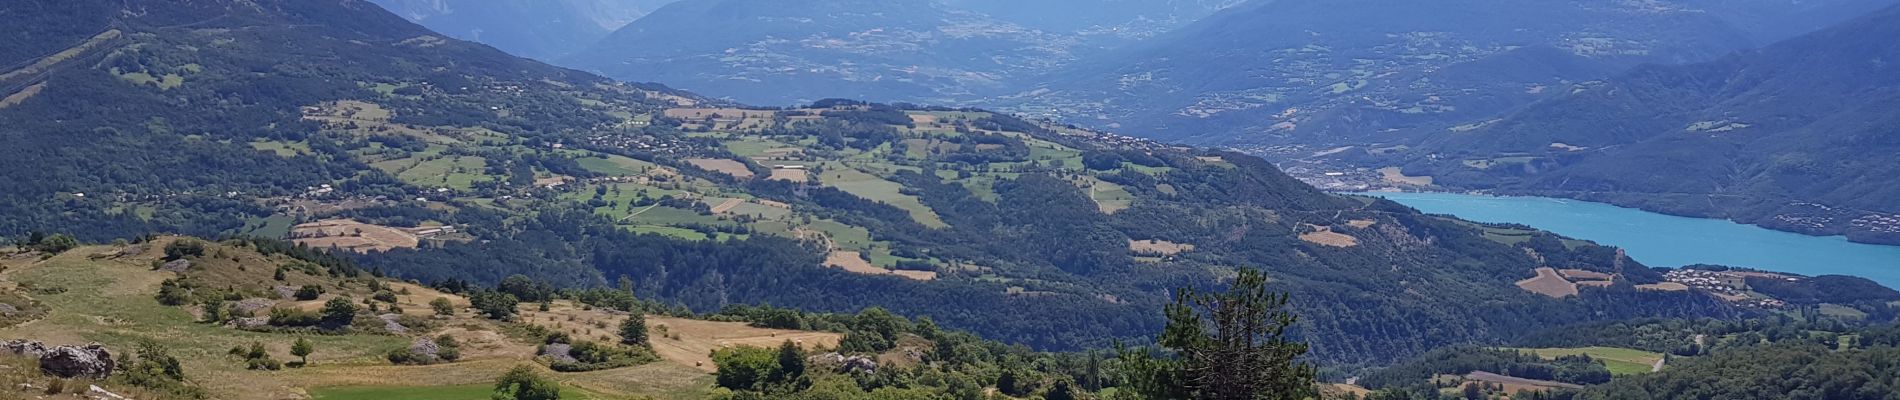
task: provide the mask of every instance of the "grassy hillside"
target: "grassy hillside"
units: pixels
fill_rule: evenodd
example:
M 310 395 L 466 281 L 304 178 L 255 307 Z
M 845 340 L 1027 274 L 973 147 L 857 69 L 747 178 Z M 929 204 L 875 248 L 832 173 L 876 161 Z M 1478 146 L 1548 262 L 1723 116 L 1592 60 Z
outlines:
M 309 262 L 280 253 L 267 255 L 246 242 L 212 243 L 190 238 L 165 237 L 143 244 L 80 247 L 51 257 L 36 253 L 7 255 L 0 281 L 10 296 L 24 296 L 47 307 L 44 315 L 0 328 L 0 336 L 59 344 L 102 343 L 124 359 L 143 344 L 158 344 L 179 360 L 190 385 L 212 398 L 261 399 L 308 396 L 319 398 L 385 398 L 427 394 L 446 399 L 487 399 L 495 379 L 514 366 L 533 365 L 562 384 L 567 399 L 617 399 L 634 397 L 699 398 L 711 391 L 711 377 L 693 364 L 705 354 L 684 353 L 636 366 L 591 372 L 553 373 L 534 360 L 538 337 L 528 332 L 569 329 L 580 339 L 585 322 L 614 316 L 564 300 L 550 311 L 538 311 L 532 303 L 519 306 L 523 317 L 511 322 L 486 319 L 469 307 L 466 297 L 398 281 L 323 272 L 307 274 Z M 244 303 L 272 304 L 254 312 L 261 317 L 276 308 L 316 310 L 329 299 L 346 297 L 377 305 L 387 313 L 400 307 L 405 331 L 383 330 L 383 318 L 365 310 L 349 328 L 293 328 L 271 325 L 249 330 L 207 321 L 199 301 L 177 307 L 160 304 L 160 292 L 173 281 L 189 281 L 202 286 L 193 295 L 208 295 L 204 290 L 223 288 L 217 296 L 245 297 Z M 796 331 L 762 331 L 739 323 L 660 318 L 650 320 L 653 325 L 704 326 L 670 330 L 671 337 L 655 338 L 655 345 L 692 344 L 708 349 L 741 344 L 772 346 L 783 340 L 767 336 L 795 337 Z M 407 349 L 415 338 L 455 337 L 464 353 L 458 361 L 422 366 L 392 365 L 386 356 L 392 350 Z M 243 358 L 227 354 L 227 350 L 261 343 L 277 361 L 296 361 L 289 348 L 299 338 L 315 344 L 307 366 L 270 370 L 249 370 Z M 168 257 L 161 249 L 180 241 L 203 243 L 205 255 L 184 257 L 193 264 L 182 272 L 151 267 Z M 321 298 L 303 301 L 279 297 L 263 288 L 306 285 L 326 288 Z M 145 393 L 169 399 L 177 395 L 115 380 L 106 385 L 130 396 Z M 429 303 L 442 298 L 458 305 L 451 315 L 437 315 Z M 6 376 L 10 382 L 45 385 L 47 378 Z M 375 300 L 378 292 L 396 294 L 394 303 Z M 271 277 L 279 269 L 291 271 L 282 281 Z M 762 338 L 754 343 L 739 339 L 749 335 Z
M 1733 317 L 1758 311 L 1687 291 L 1661 293 L 1615 284 L 1553 299 L 1515 286 L 1542 266 L 1622 275 L 1632 284 L 1655 283 L 1659 276 L 1608 249 L 1529 232 L 1495 241 L 1480 226 L 1414 212 L 1395 203 L 1322 194 L 1254 156 L 1168 145 L 971 109 L 824 101 L 791 109 L 744 109 L 655 86 L 623 84 L 502 54 L 492 48 L 441 37 L 361 1 L 207 1 L 166 8 L 137 0 L 86 2 L 118 17 L 104 23 L 24 6 L 7 10 L 34 17 L 33 31 L 68 22 L 116 32 L 8 83 L 41 87 L 1 113 L 0 151 L 7 190 L 0 190 L 0 231 L 28 243 L 28 232 L 69 232 L 93 244 L 155 231 L 215 236 L 268 233 L 343 255 L 384 274 L 444 286 L 489 287 L 516 275 L 554 288 L 619 288 L 673 309 L 709 314 L 735 304 L 772 304 L 816 312 L 854 313 L 870 306 L 1038 349 L 1084 349 L 1145 340 L 1162 325 L 1155 311 L 1177 287 L 1220 288 L 1244 268 L 1264 271 L 1305 317 L 1297 326 L 1320 360 L 1348 365 L 1388 361 L 1453 343 L 1497 343 L 1538 330 L 1582 321 L 1659 316 Z

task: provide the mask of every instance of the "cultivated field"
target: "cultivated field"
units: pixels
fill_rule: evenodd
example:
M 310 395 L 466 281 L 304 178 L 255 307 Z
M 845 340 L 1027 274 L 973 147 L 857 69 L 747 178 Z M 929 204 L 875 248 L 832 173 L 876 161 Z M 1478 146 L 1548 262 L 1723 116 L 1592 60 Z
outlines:
M 1560 298 L 1578 295 L 1578 288 L 1576 284 L 1565 279 L 1554 269 L 1547 267 L 1536 268 L 1537 277 L 1519 281 L 1515 284 L 1522 289 L 1554 298 Z
M 825 265 L 838 268 L 855 273 L 869 275 L 895 275 L 914 280 L 927 281 L 936 279 L 938 273 L 929 271 L 892 270 L 879 267 L 864 259 L 861 252 L 854 251 L 833 250 L 826 258 Z
M 810 181 L 810 176 L 807 170 L 801 169 L 776 168 L 768 178 L 772 180 L 780 180 L 803 183 Z

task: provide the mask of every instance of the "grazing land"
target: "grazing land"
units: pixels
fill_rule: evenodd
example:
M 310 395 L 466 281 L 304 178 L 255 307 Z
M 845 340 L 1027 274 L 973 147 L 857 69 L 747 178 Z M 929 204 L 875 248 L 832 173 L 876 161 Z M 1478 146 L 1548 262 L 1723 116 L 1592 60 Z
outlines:
M 932 228 L 949 227 L 938 215 L 916 197 L 902 193 L 903 186 L 899 184 L 839 163 L 827 164 L 819 179 L 824 184 L 866 199 L 885 203 L 905 210 L 918 222 Z
M 1658 363 L 1664 359 L 1664 354 L 1624 348 L 1606 347 L 1585 347 L 1583 348 L 1559 348 L 1515 349 L 1519 351 L 1533 353 L 1540 357 L 1547 359 L 1554 359 L 1561 356 L 1586 355 L 1603 362 L 1613 374 L 1620 375 L 1638 374 L 1651 372 Z
M 714 350 L 727 347 L 744 346 L 771 348 L 789 342 L 808 349 L 835 349 L 843 338 L 843 334 L 820 332 L 759 328 L 738 322 L 719 322 L 660 317 L 648 317 L 647 322 L 655 350 L 665 359 L 676 364 L 691 367 L 706 372 L 715 372 L 710 353 Z
M 315 248 L 335 248 L 358 252 L 383 251 L 398 248 L 416 248 L 420 240 L 415 234 L 403 229 L 364 223 L 349 219 L 332 219 L 296 225 L 291 230 L 291 235 L 294 241 Z

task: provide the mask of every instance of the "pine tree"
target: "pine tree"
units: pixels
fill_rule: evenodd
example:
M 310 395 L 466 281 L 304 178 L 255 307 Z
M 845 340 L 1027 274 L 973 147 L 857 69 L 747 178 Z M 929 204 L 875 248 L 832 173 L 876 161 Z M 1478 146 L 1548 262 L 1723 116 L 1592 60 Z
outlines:
M 647 346 L 650 344 L 647 327 L 645 321 L 644 315 L 636 312 L 631 314 L 627 320 L 620 325 L 619 333 L 623 344 L 638 346 Z
M 1230 289 L 1219 293 L 1205 293 L 1189 288 L 1177 289 L 1174 302 L 1164 309 L 1168 320 L 1159 340 L 1160 345 L 1175 351 L 1173 358 L 1163 358 L 1144 352 L 1122 349 L 1121 362 L 1132 389 L 1150 398 L 1218 400 L 1293 400 L 1317 397 L 1315 385 L 1315 368 L 1296 359 L 1307 353 L 1307 345 L 1286 339 L 1285 332 L 1297 319 L 1285 309 L 1288 299 L 1285 295 L 1269 293 L 1266 289 L 1267 278 L 1257 270 L 1242 269 Z

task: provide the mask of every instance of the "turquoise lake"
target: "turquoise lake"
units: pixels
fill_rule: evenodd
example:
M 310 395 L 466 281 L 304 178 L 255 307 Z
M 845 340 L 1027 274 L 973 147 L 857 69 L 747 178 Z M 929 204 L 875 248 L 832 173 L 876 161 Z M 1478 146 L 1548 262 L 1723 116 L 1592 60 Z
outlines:
M 1428 213 L 1454 215 L 1467 220 L 1491 223 L 1518 223 L 1568 236 L 1623 248 L 1631 258 L 1650 266 L 1675 267 L 1693 264 L 1716 264 L 1811 275 L 1837 274 L 1865 277 L 1890 287 L 1900 288 L 1900 247 L 1849 242 L 1843 237 L 1818 237 L 1778 231 L 1722 220 L 1679 217 L 1585 201 L 1535 197 L 1503 197 L 1442 193 L 1363 193 L 1389 199 Z

